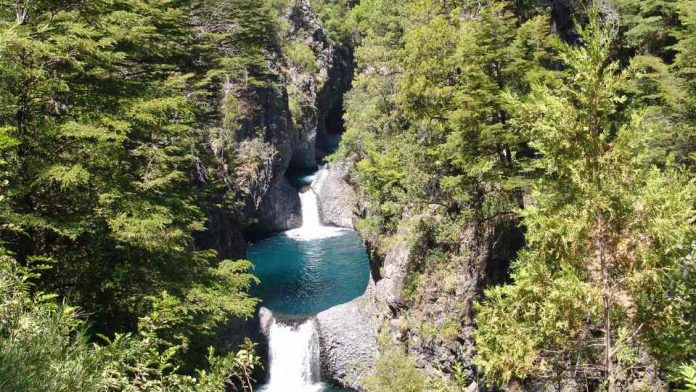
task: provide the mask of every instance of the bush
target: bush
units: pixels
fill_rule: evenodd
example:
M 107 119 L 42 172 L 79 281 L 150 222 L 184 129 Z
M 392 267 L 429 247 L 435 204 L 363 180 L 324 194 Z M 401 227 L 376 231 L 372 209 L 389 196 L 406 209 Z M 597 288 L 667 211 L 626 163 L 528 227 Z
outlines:
M 248 341 L 236 352 L 221 356 L 208 349 L 208 369 L 196 371 L 197 377 L 181 374 L 177 362 L 177 356 L 185 347 L 185 340 L 174 343 L 169 340 L 170 330 L 186 313 L 181 304 L 165 294 L 154 312 L 140 320 L 137 334 L 118 334 L 103 345 L 89 344 L 86 326 L 75 308 L 55 303 L 55 296 L 42 293 L 30 294 L 32 280 L 39 277 L 39 267 L 27 268 L 22 266 L 0 247 L 0 359 L 0 389 L 4 392 L 140 391 L 223 392 L 230 384 L 246 390 L 251 390 L 251 372 L 261 363 L 255 353 L 255 345 Z M 229 262 L 220 268 L 229 268 Z
M 403 349 L 396 347 L 388 349 L 380 355 L 377 361 L 374 372 L 365 379 L 364 386 L 368 392 L 421 392 L 425 389 L 427 379 L 421 370 L 417 369 L 415 359 L 407 354 Z
M 283 48 L 283 52 L 288 61 L 305 72 L 313 74 L 318 70 L 316 54 L 314 52 L 307 44 L 300 42 L 295 42 L 289 44 Z

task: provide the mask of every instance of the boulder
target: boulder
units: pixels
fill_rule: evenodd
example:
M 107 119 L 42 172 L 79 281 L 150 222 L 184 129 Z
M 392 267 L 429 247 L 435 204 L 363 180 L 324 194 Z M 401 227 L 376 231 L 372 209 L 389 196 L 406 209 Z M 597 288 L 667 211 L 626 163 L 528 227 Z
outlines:
M 356 216 L 358 216 L 358 197 L 352 185 L 347 182 L 347 177 L 349 169 L 349 164 L 345 162 L 328 164 L 324 169 L 320 171 L 312 186 L 318 197 L 318 205 L 321 219 L 324 224 L 354 229 L 355 228 L 354 221 Z
M 348 303 L 337 306 L 320 313 L 316 317 L 320 341 L 322 369 L 323 378 L 331 380 L 346 388 L 362 392 L 361 381 L 374 368 L 378 351 L 377 340 L 378 322 L 368 296 L 366 295 Z

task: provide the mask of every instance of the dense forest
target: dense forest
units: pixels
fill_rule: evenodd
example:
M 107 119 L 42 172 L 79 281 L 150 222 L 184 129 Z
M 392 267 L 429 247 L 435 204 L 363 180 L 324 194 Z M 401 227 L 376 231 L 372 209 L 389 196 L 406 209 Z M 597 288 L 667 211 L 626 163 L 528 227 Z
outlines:
M 297 195 L 282 199 L 288 167 L 315 166 L 314 150 L 308 165 L 300 146 L 311 121 L 328 121 L 340 103 L 344 130 L 339 147 L 325 161 L 346 168 L 345 178 L 359 197 L 355 225 L 370 254 L 373 282 L 387 277 L 390 248 L 401 246 L 410 254 L 399 295 L 388 297 L 379 316 L 379 356 L 356 388 L 368 392 L 473 391 L 696 391 L 696 2 L 690 0 L 23 0 L 0 0 L 0 391 L 202 391 L 253 390 L 265 365 L 257 343 L 240 325 L 253 318 L 260 301 L 249 293 L 258 280 L 243 245 L 254 236 L 292 228 Z M 351 73 L 352 87 L 335 81 L 325 65 L 350 56 L 352 61 L 332 67 Z

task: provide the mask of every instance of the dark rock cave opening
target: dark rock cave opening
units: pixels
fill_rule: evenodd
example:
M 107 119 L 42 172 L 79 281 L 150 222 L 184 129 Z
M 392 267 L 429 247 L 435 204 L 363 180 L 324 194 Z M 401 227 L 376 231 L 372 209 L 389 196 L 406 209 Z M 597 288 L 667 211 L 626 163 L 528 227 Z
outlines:
M 344 112 L 343 103 L 343 96 L 340 96 L 335 105 L 330 109 L 324 123 L 327 134 L 335 134 L 340 135 L 345 132 L 345 121 L 343 116 Z
M 322 122 L 319 126 L 316 145 L 317 155 L 317 160 L 321 161 L 327 156 L 335 152 L 340 144 L 341 137 L 345 131 L 345 126 L 343 100 L 342 93 L 336 100 L 323 117 Z

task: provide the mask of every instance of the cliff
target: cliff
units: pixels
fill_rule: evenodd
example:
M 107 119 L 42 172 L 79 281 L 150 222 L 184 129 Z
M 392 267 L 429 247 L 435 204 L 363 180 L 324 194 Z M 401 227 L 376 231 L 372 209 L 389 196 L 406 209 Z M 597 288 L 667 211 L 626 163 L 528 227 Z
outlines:
M 201 131 L 207 142 L 204 147 L 207 158 L 200 172 L 212 172 L 223 185 L 211 195 L 211 204 L 216 206 L 208 211 L 207 232 L 198 238 L 199 245 L 215 247 L 222 258 L 239 258 L 245 256 L 246 238 L 297 228 L 301 225 L 301 208 L 297 190 L 290 185 L 286 177 L 288 169 L 313 168 L 337 143 L 341 132 L 342 96 L 350 87 L 353 69 L 352 49 L 345 45 L 341 46 L 331 40 L 318 15 L 311 9 L 308 1 L 300 1 L 279 12 L 280 31 L 267 33 L 275 35 L 275 43 L 266 48 L 267 67 L 264 77 L 272 83 L 249 83 L 242 80 L 226 80 L 208 104 L 216 114 L 206 128 Z M 199 175 L 198 182 L 206 182 L 206 175 Z M 305 57 L 298 57 L 298 50 Z

